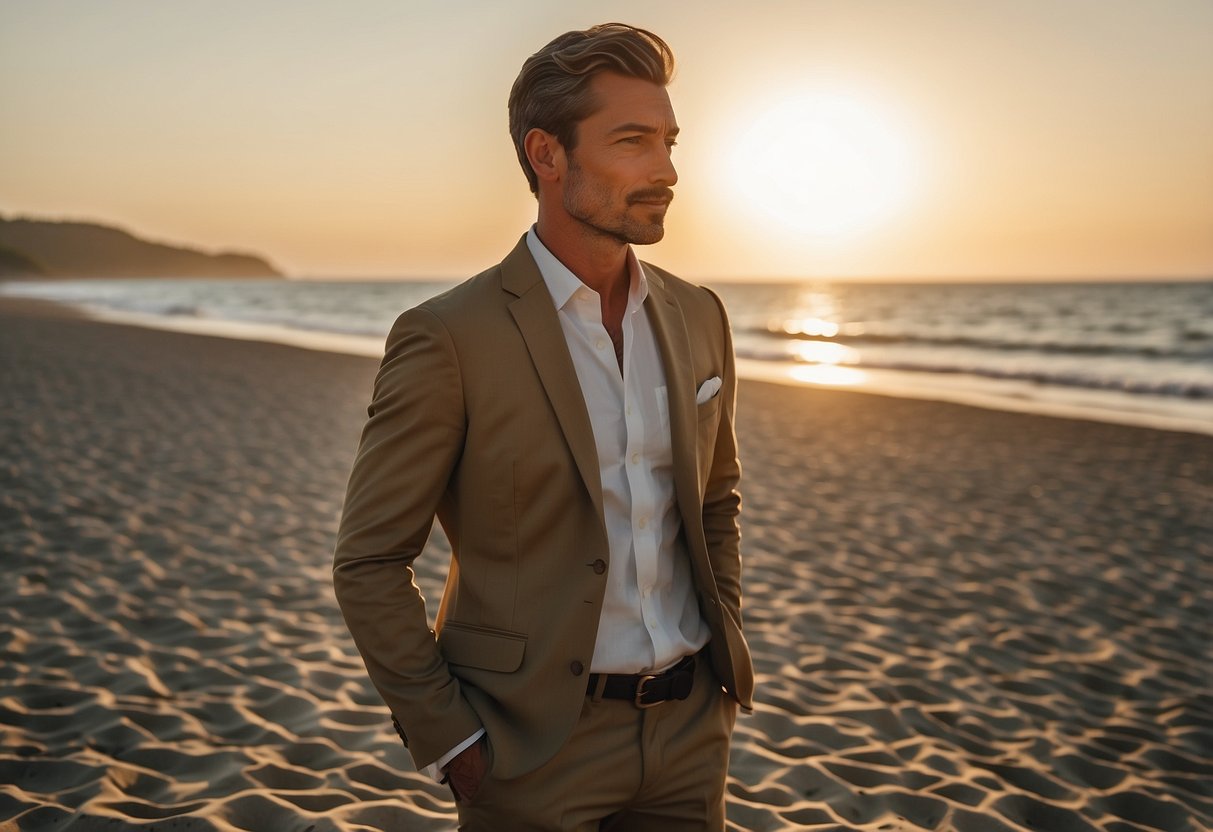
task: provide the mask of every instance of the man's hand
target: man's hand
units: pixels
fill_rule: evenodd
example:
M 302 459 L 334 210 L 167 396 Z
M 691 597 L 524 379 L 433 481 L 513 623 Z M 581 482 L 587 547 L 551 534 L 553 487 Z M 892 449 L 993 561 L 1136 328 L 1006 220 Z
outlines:
M 467 804 L 474 798 L 487 771 L 488 763 L 485 746 L 486 738 L 482 737 L 451 760 L 444 769 L 457 802 Z

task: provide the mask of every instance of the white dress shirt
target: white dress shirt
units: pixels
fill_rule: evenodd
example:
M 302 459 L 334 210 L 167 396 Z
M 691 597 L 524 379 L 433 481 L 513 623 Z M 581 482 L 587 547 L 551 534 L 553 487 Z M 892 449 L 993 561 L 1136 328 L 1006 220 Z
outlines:
M 611 339 L 601 319 L 601 296 L 583 283 L 542 244 L 532 227 L 526 242 L 551 293 L 583 394 L 596 443 L 610 556 L 607 583 L 591 671 L 632 674 L 664 669 L 705 646 L 711 634 L 698 609 L 674 491 L 669 411 L 664 367 L 644 305 L 649 284 L 633 252 L 628 252 L 630 279 L 628 302 L 622 320 L 624 347 L 621 373 Z

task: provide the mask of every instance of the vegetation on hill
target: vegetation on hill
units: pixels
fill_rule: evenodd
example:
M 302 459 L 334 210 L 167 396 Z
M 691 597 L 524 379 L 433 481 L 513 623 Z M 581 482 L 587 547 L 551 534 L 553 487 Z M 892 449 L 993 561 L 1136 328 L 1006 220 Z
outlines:
M 45 270 L 35 261 L 21 252 L 5 246 L 0 246 L 0 277 L 38 277 L 45 274 Z

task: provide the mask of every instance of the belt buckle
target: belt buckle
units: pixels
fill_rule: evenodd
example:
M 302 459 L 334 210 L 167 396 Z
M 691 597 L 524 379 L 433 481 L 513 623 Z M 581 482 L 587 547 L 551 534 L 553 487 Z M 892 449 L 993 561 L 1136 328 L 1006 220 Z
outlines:
M 656 678 L 656 675 L 642 675 L 637 684 L 634 700 L 634 705 L 639 709 L 647 709 L 656 706 L 662 702 L 642 703 L 642 697 L 644 693 L 644 688 L 646 683 Z

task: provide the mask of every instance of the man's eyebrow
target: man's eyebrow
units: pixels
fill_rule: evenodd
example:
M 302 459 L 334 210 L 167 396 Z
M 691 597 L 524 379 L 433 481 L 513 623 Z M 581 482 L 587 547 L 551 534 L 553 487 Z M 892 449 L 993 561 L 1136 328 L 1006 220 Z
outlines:
M 655 134 L 659 132 L 658 128 L 650 124 L 636 123 L 626 123 L 615 127 L 609 131 L 610 134 L 623 133 L 639 133 L 648 135 Z M 674 127 L 665 133 L 668 136 L 676 136 L 680 131 L 679 127 Z

